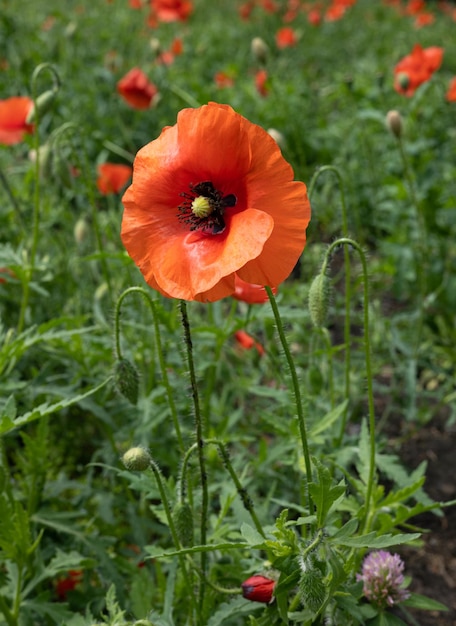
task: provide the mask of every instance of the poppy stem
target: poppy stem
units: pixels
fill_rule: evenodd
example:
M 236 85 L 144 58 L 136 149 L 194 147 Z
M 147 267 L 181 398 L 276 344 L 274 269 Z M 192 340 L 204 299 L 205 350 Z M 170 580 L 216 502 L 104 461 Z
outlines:
M 351 343 L 351 277 L 349 251 L 347 247 L 344 247 L 345 290 L 345 315 L 344 320 L 345 370 L 345 398 L 350 399 L 350 381 L 351 359 L 350 345 Z M 338 180 L 341 204 L 342 226 L 342 231 L 343 237 L 348 238 L 348 220 L 343 177 L 340 171 L 336 166 L 327 165 L 318 169 L 313 176 L 309 185 L 309 198 L 312 199 L 313 190 L 320 175 L 325 172 L 331 172 L 335 174 Z M 339 436 L 335 445 L 339 446 L 345 433 L 348 415 L 349 402 L 343 412 Z
M 130 287 L 121 294 L 116 303 L 114 319 L 115 345 L 116 358 L 121 361 L 122 355 L 120 341 L 120 333 L 121 327 L 120 322 L 121 310 L 121 306 L 125 298 L 130 294 L 140 294 L 148 304 L 152 314 L 154 329 L 155 340 L 163 384 L 165 388 L 175 431 L 181 453 L 185 449 L 178 418 L 173 391 L 170 384 L 162 345 L 157 313 L 155 303 L 147 291 L 140 287 Z
M 365 517 L 363 531 L 367 534 L 371 522 L 370 505 L 374 485 L 375 471 L 375 455 L 376 451 L 375 428 L 375 416 L 373 390 L 373 381 L 371 359 L 371 351 L 369 327 L 369 290 L 367 264 L 366 256 L 361 246 L 354 240 L 346 236 L 335 241 L 328 247 L 322 267 L 322 273 L 326 272 L 326 268 L 333 252 L 336 248 L 342 245 L 352 247 L 358 254 L 361 260 L 363 279 L 363 317 L 365 360 L 367 390 L 369 433 L 369 467 L 368 476 L 366 481 L 365 510 Z
M 288 345 L 279 311 L 276 300 L 271 288 L 269 286 L 265 286 L 271 305 L 275 320 L 278 332 L 288 365 L 292 381 L 292 385 L 294 394 L 302 447 L 306 473 L 305 479 L 306 483 L 306 487 L 305 491 L 307 496 L 309 512 L 312 515 L 314 511 L 314 506 L 309 489 L 309 484 L 312 479 L 312 469 L 308 444 L 305 420 L 303 405 L 298 378 L 295 365 Z
M 200 544 L 205 546 L 207 539 L 208 494 L 208 486 L 204 450 L 204 434 L 203 416 L 201 410 L 193 354 L 193 347 L 186 303 L 184 300 L 180 300 L 180 307 L 186 350 L 188 370 L 191 386 L 194 410 L 195 426 L 195 436 L 199 463 L 202 494 L 201 509 Z M 207 556 L 204 551 L 201 554 L 201 570 L 202 574 L 199 592 L 199 608 L 201 612 L 204 603 L 207 562 Z

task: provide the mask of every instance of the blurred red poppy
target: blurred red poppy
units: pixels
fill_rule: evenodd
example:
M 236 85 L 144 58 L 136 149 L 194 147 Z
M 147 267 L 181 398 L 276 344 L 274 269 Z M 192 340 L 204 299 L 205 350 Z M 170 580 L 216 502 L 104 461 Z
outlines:
M 395 78 L 394 83 L 394 87 L 397 92 L 409 97 L 413 95 L 419 86 L 430 79 L 433 74 L 440 66 L 442 62 L 444 50 L 440 47 L 429 47 L 424 49 L 417 43 L 410 54 L 406 56 L 395 66 L 394 71 Z
M 0 144 L 9 145 L 20 143 L 23 139 L 25 134 L 33 132 L 34 128 L 33 124 L 28 124 L 26 121 L 28 115 L 33 107 L 33 100 L 24 96 L 15 96 L 0 101 Z
M 449 82 L 449 87 L 446 93 L 446 100 L 450 102 L 456 102 L 456 77 L 455 77 Z
M 222 71 L 215 73 L 214 79 L 215 83 L 218 88 L 223 88 L 232 87 L 234 84 L 234 78 L 227 73 Z
M 56 584 L 56 592 L 60 600 L 63 601 L 66 599 L 68 592 L 73 591 L 78 585 L 82 580 L 83 574 L 82 570 L 69 570 L 68 574 L 63 578 L 59 579 Z
M 152 12 L 160 22 L 165 22 L 184 21 L 188 19 L 193 10 L 193 3 L 189 0 L 151 0 L 151 8 Z
M 270 88 L 268 82 L 268 74 L 266 70 L 262 69 L 256 72 L 255 77 L 255 86 L 257 91 L 261 96 L 265 97 L 268 95 Z
M 270 603 L 273 598 L 273 593 L 276 581 L 261 575 L 255 575 L 243 582 L 241 586 L 244 598 L 254 601 L 264 603 Z
M 105 195 L 119 193 L 130 179 L 133 171 L 131 166 L 121 164 L 105 163 L 98 166 L 98 170 L 97 187 L 100 192 Z
M 263 128 L 253 124 L 226 105 L 210 103 L 196 109 L 183 109 L 178 115 L 176 125 L 164 129 L 159 137 L 141 149 L 135 158 L 132 184 L 123 195 L 124 211 L 121 236 L 127 251 L 142 272 L 148 284 L 166 296 L 188 300 L 214 301 L 234 294 L 236 274 L 246 282 L 277 287 L 292 271 L 305 246 L 307 225 L 310 219 L 310 207 L 304 183 L 293 181 L 293 170 L 283 157 L 276 143 Z
M 255 348 L 261 357 L 265 352 L 263 346 L 259 343 L 250 335 L 244 330 L 240 330 L 235 332 L 234 336 L 235 336 L 236 341 L 241 348 L 249 350 Z
M 136 67 L 128 72 L 117 84 L 117 91 L 131 107 L 138 109 L 148 109 L 158 94 L 158 91 L 155 85 L 151 83 L 145 73 L 140 68 Z
M 275 38 L 277 47 L 282 49 L 283 48 L 292 46 L 296 45 L 297 41 L 297 37 L 295 32 L 292 28 L 288 27 L 281 27 L 277 32 Z

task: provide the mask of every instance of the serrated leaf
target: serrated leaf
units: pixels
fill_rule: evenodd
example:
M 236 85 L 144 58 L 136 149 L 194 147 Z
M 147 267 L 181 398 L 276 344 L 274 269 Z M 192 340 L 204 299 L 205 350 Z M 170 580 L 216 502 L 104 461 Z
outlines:
M 247 615 L 255 610 L 263 608 L 259 603 L 255 603 L 240 597 L 228 602 L 221 604 L 211 616 L 207 623 L 207 626 L 222 626 L 229 618 L 231 619 L 235 616 Z
M 344 538 L 333 543 L 350 547 L 360 547 L 379 549 L 410 542 L 420 537 L 422 533 L 415 533 L 391 535 L 376 536 L 376 532 L 372 532 L 365 535 L 354 537 L 350 537 Z M 329 539 L 331 542 L 332 538 Z
M 345 493 L 345 485 L 337 485 L 333 486 L 333 480 L 329 471 L 322 463 L 315 459 L 313 461 L 317 470 L 318 482 L 313 482 L 309 484 L 309 491 L 313 501 L 317 510 L 317 522 L 318 528 L 324 528 L 326 517 L 331 506 L 339 497 Z
M 345 524 L 335 533 L 332 535 L 332 539 L 339 540 L 352 535 L 357 530 L 359 522 L 356 518 L 352 518 Z

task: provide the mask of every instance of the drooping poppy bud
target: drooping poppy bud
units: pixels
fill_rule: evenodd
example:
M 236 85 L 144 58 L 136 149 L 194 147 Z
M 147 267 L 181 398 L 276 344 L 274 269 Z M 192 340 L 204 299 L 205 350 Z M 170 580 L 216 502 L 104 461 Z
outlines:
M 123 396 L 127 398 L 131 403 L 135 405 L 138 399 L 139 383 L 139 375 L 137 369 L 131 362 L 123 358 L 117 361 L 114 368 L 115 382 L 117 388 Z
M 254 575 L 243 582 L 241 585 L 243 597 L 249 600 L 264 603 L 270 603 L 273 599 L 273 593 L 276 581 L 261 575 Z

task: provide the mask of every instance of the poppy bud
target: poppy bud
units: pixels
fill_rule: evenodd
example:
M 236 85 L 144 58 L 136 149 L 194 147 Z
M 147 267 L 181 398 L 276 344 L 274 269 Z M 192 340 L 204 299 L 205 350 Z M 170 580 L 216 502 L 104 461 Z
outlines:
M 82 244 L 86 237 L 89 231 L 89 229 L 86 219 L 81 217 L 75 224 L 73 232 L 75 240 L 77 244 Z
M 177 535 L 183 546 L 193 546 L 193 514 L 190 505 L 186 502 L 177 502 L 173 510 L 172 515 L 176 530 Z
M 125 397 L 133 404 L 137 404 L 139 385 L 139 375 L 135 366 L 129 361 L 125 359 L 120 359 L 116 362 L 114 374 L 116 387 L 124 397 Z
M 314 326 L 319 327 L 324 326 L 328 312 L 330 296 L 330 287 L 329 280 L 326 275 L 320 273 L 313 280 L 309 290 L 308 301 L 310 316 Z
M 299 583 L 299 591 L 305 606 L 315 613 L 319 611 L 325 600 L 326 596 L 326 588 L 323 579 L 322 573 L 316 566 L 311 566 L 302 571 Z
M 402 134 L 403 128 L 402 118 L 399 112 L 395 110 L 390 110 L 387 114 L 386 119 L 386 123 L 388 128 L 396 138 L 400 138 Z
M 261 37 L 255 37 L 251 43 L 251 50 L 254 57 L 257 61 L 261 63 L 265 63 L 268 55 L 269 49 L 267 45 Z
M 34 122 L 36 118 L 36 113 L 37 111 L 40 117 L 48 111 L 51 107 L 54 101 L 57 94 L 57 89 L 51 89 L 44 92 L 37 97 L 33 107 L 32 106 L 27 116 L 26 121 L 27 124 L 30 124 Z
M 270 603 L 273 599 L 273 593 L 276 581 L 261 575 L 254 575 L 243 582 L 241 586 L 243 595 L 243 597 L 249 600 L 264 603 Z
M 404 72 L 399 72 L 396 77 L 398 85 L 399 85 L 402 90 L 407 90 L 410 84 L 410 78 L 408 74 Z
M 149 452 L 144 448 L 138 446 L 130 449 L 124 454 L 122 458 L 122 462 L 127 469 L 133 471 L 144 471 L 149 468 L 151 460 Z

